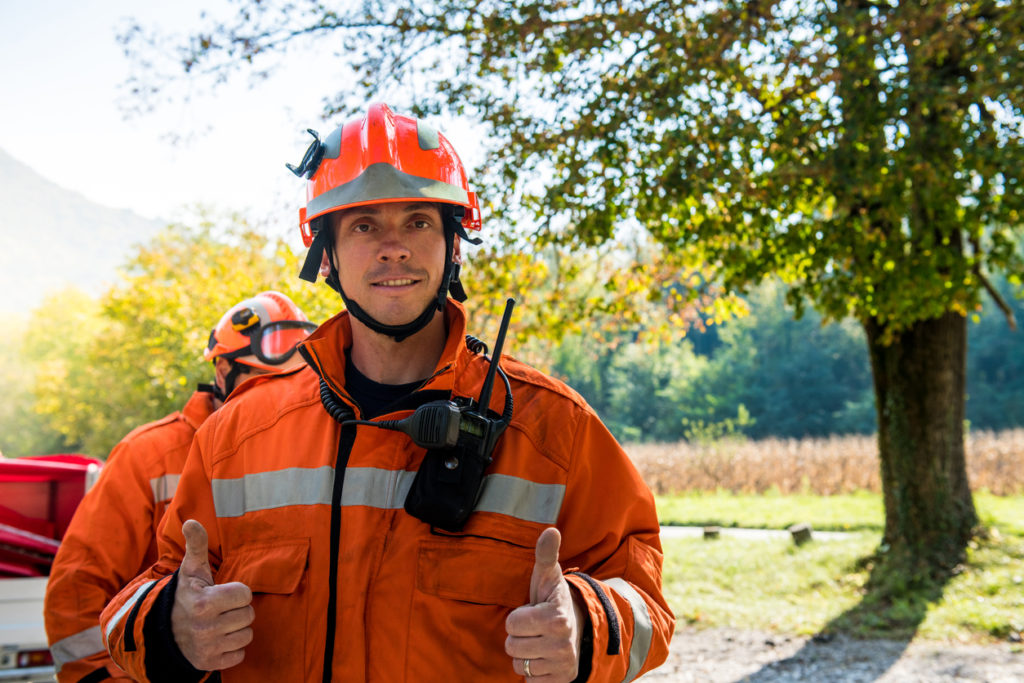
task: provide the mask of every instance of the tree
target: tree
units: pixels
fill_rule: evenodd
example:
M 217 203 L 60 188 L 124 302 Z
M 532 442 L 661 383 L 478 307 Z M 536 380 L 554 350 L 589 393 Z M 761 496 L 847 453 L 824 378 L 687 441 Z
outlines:
M 441 0 L 370 0 L 353 9 L 327 8 L 321 2 L 242 1 L 236 18 L 206 24 L 180 47 L 181 66 L 189 78 L 222 78 L 236 68 L 269 69 L 281 51 L 298 44 L 343 45 L 356 78 L 327 101 L 327 113 L 352 112 L 354 100 L 390 93 L 393 104 L 423 113 L 463 114 L 486 124 L 491 146 L 485 195 L 498 216 L 540 226 L 528 237 L 536 244 L 556 242 L 585 247 L 611 240 L 623 224 L 636 224 L 672 251 L 713 267 L 725 288 L 741 292 L 772 273 L 783 277 L 795 307 L 808 299 L 828 320 L 853 316 L 865 329 L 874 379 L 886 517 L 884 543 L 944 568 L 959 562 L 977 521 L 965 474 L 963 436 L 966 315 L 977 307 L 992 271 L 1022 272 L 1010 233 L 1020 232 L 1024 195 L 1019 173 L 1024 157 L 1024 61 L 1019 58 L 1024 15 L 1013 0 L 965 2 L 898 2 L 894 0 L 679 1 Z M 128 50 L 151 56 L 149 36 L 137 27 L 124 35 Z M 135 81 L 152 87 L 152 73 Z
M 290 296 L 312 321 L 321 322 L 338 310 L 337 297 L 330 290 L 299 281 L 295 276 L 300 266 L 298 256 L 281 240 L 270 240 L 248 228 L 240 218 L 217 220 L 207 217 L 192 227 L 171 225 L 137 250 L 114 285 L 97 301 L 56 295 L 33 313 L 25 339 L 29 360 L 35 364 L 34 412 L 43 418 L 51 431 L 60 434 L 67 447 L 104 458 L 115 444 L 134 427 L 180 409 L 199 382 L 212 382 L 214 373 L 202 356 L 211 329 L 230 306 L 259 291 L 273 288 Z
M 36 380 L 37 365 L 28 360 L 40 350 L 27 347 L 25 340 L 28 330 L 27 316 L 16 315 L 5 317 L 0 323 L 0 395 L 4 396 L 0 408 L 0 452 L 7 457 L 71 452 L 61 434 L 49 428 L 45 418 L 35 411 L 32 390 Z M 78 331 L 78 326 L 87 316 L 94 302 L 86 295 L 76 290 L 69 289 L 50 296 L 40 304 L 52 311 L 62 311 L 63 339 L 73 342 L 73 337 L 65 332 L 70 325 Z
M 265 289 L 285 292 L 314 322 L 322 322 L 343 308 L 341 298 L 321 282 L 315 285 L 297 279 L 301 259 L 284 239 L 270 239 L 249 227 L 240 216 L 215 217 L 201 211 L 194 225 L 172 225 L 135 251 L 114 283 L 99 300 L 72 291 L 52 294 L 25 324 L 24 353 L 2 346 L 0 354 L 13 357 L 11 376 L 0 375 L 0 386 L 12 385 L 11 406 L 0 414 L 0 445 L 11 455 L 63 449 L 104 457 L 118 441 L 134 427 L 179 409 L 199 382 L 212 382 L 211 366 L 202 358 L 210 330 L 226 309 L 242 299 Z M 537 259 L 514 253 L 476 253 L 466 283 L 471 295 L 481 301 L 472 332 L 493 344 L 504 302 L 502 294 L 512 292 L 519 300 L 515 343 L 509 338 L 505 349 L 519 354 L 518 343 L 529 337 L 550 340 L 570 330 L 595 333 L 625 325 L 638 325 L 641 318 L 654 323 L 652 334 L 681 323 L 672 305 L 648 303 L 647 289 L 661 286 L 664 271 L 632 262 L 629 254 L 610 249 L 563 263 L 554 246 Z M 584 308 L 594 311 L 608 307 L 600 325 L 572 324 L 573 317 L 558 312 Z M 611 316 L 628 301 L 630 316 Z M 625 264 L 626 279 L 609 264 Z
M 735 416 L 739 404 L 747 409 L 754 421 L 742 431 L 753 438 L 772 436 L 792 438 L 821 437 L 836 433 L 873 432 L 875 419 L 870 374 L 862 330 L 851 319 L 828 325 L 822 325 L 820 314 L 812 309 L 794 321 L 791 308 L 783 302 L 783 289 L 778 281 L 766 281 L 746 297 L 751 314 L 726 324 L 719 330 L 721 343 L 712 356 L 709 368 L 698 382 L 705 392 L 716 399 L 716 409 L 708 417 L 715 421 Z
M 668 339 L 658 336 L 643 338 L 629 331 L 609 332 L 604 330 L 596 333 L 567 335 L 550 354 L 552 373 L 567 380 L 592 406 L 615 436 L 622 441 L 677 441 L 685 437 L 684 419 L 700 418 L 705 424 L 707 415 L 699 412 L 706 397 L 699 387 L 706 371 L 707 359 L 695 355 L 689 342 L 678 333 Z
M 675 337 L 636 341 L 640 327 L 612 332 L 602 329 L 592 334 L 570 334 L 554 349 L 548 349 L 552 373 L 565 378 L 591 404 L 619 440 L 666 442 L 709 438 L 717 434 L 794 438 L 873 432 L 875 421 L 873 394 L 863 331 L 853 320 L 822 326 L 820 314 L 810 309 L 799 319 L 793 319 L 791 307 L 784 305 L 781 283 L 767 280 L 744 298 L 750 313 L 699 333 L 691 328 L 684 337 L 677 328 Z M 716 343 L 707 353 L 694 354 L 696 342 L 713 331 Z M 993 412 L 1006 412 L 1006 406 L 999 402 Z M 1007 374 L 1007 383 L 1020 375 Z
M 1024 426 L 1024 339 L 1019 335 L 1006 335 L 1002 315 L 994 303 L 986 302 L 984 312 L 970 329 L 967 365 L 967 417 L 972 430 L 1001 430 Z M 1024 319 L 1024 301 L 1009 299 L 1011 291 L 1009 284 L 1004 279 L 992 282 L 1006 297 L 1016 319 Z

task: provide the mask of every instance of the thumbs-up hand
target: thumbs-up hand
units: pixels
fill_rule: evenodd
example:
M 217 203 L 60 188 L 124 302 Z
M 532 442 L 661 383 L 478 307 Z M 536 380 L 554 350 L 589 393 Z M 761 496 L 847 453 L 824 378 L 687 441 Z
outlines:
M 244 659 L 244 647 L 252 641 L 253 633 L 250 626 L 254 619 L 251 590 L 243 583 L 237 582 L 215 585 L 208 559 L 208 537 L 203 525 L 194 520 L 187 520 L 182 527 L 186 548 L 180 567 L 171 619 L 172 631 L 175 641 L 182 653 L 195 668 L 206 671 L 225 669 L 239 664 Z
M 505 645 L 506 653 L 513 658 L 513 668 L 516 673 L 528 677 L 542 677 L 547 681 L 573 681 L 577 675 L 583 613 L 561 570 L 558 559 L 561 538 L 557 528 L 548 528 L 541 535 L 536 543 L 535 561 L 530 584 L 530 604 L 516 609 L 506 618 L 506 630 L 508 634 Z

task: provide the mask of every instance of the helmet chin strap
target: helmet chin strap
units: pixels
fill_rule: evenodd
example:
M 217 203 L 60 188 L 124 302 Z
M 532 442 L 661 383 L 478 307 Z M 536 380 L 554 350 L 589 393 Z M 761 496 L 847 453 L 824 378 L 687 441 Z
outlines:
M 231 366 L 231 370 L 226 374 L 224 382 L 224 388 L 222 388 L 215 382 L 211 384 L 200 383 L 197 387 L 198 391 L 209 393 L 222 402 L 226 401 L 228 397 L 234 390 L 238 375 L 243 371 L 243 364 L 227 359 Z M 216 367 L 216 358 L 212 362 Z
M 318 266 L 322 259 L 322 254 L 327 252 L 331 271 L 325 282 L 339 293 L 349 312 L 359 321 L 375 332 L 394 338 L 396 342 L 400 342 L 423 329 L 430 323 L 437 311 L 443 311 L 449 291 L 458 302 L 466 301 L 467 296 L 459 278 L 460 265 L 454 262 L 454 238 L 456 234 L 473 244 L 479 244 L 481 240 L 468 237 L 461 223 L 463 212 L 462 206 L 444 205 L 441 209 L 446 248 L 446 261 L 437 295 L 427 306 L 421 314 L 410 322 L 398 325 L 389 325 L 376 320 L 357 303 L 346 295 L 341 286 L 338 272 L 334 259 L 330 230 L 322 218 L 314 220 L 321 222 L 300 273 L 300 278 L 315 283 Z

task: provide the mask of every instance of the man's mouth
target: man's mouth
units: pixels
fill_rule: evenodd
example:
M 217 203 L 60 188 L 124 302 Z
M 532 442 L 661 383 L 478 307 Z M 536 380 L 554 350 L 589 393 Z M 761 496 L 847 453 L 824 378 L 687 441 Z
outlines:
M 410 278 L 395 278 L 372 283 L 378 287 L 399 287 L 412 285 L 418 282 L 418 280 Z

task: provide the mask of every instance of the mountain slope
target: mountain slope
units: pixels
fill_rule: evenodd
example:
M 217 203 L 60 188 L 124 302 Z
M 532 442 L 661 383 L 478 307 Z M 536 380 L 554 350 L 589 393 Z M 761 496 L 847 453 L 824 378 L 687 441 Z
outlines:
M 116 269 L 123 264 L 133 245 L 147 241 L 163 226 L 164 222 L 146 219 L 126 209 L 115 209 L 95 204 L 76 192 L 56 185 L 0 149 L 0 294 L 0 312 L 26 312 L 38 304 L 46 292 L 73 285 L 96 295 L 116 277 Z

